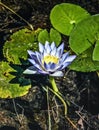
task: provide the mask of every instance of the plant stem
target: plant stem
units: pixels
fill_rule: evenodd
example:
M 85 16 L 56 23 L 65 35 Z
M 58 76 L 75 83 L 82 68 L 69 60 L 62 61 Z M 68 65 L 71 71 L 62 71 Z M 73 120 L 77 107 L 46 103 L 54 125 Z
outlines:
M 57 93 L 59 92 L 57 85 L 56 86 L 55 79 L 54 78 L 50 76 L 50 82 L 54 91 Z

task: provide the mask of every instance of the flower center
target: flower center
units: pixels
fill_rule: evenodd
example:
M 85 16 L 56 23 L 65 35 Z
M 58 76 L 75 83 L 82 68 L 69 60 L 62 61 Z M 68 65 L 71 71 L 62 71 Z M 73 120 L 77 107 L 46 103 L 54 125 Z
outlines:
M 44 57 L 43 62 L 47 63 L 47 64 L 51 62 L 52 63 L 53 63 L 57 64 L 59 60 L 60 59 L 54 56 L 48 55 Z

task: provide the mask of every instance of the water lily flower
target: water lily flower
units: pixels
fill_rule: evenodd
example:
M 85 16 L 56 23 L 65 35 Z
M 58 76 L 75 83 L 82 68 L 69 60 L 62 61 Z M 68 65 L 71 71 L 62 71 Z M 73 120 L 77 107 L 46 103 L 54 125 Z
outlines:
M 32 66 L 31 66 L 24 71 L 25 74 L 46 74 L 52 76 L 63 76 L 63 74 L 62 70 L 69 65 L 70 65 L 70 64 L 76 57 L 76 55 L 69 55 L 69 52 L 63 53 L 64 51 L 64 43 L 63 43 L 58 47 L 57 48 L 54 42 L 51 43 L 51 44 L 47 41 L 46 40 L 45 45 L 41 45 L 43 44 L 39 43 L 39 52 L 34 52 L 30 50 L 28 50 L 28 54 L 30 55 L 29 62 L 31 62 Z

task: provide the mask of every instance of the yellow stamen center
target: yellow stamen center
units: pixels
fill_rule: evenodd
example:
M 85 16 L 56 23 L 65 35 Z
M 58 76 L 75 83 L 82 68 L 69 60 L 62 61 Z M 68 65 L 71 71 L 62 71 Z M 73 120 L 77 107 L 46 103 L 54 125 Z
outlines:
M 44 62 L 48 64 L 49 63 L 51 63 L 49 62 L 57 64 L 59 60 L 60 59 L 54 56 L 48 55 L 44 57 L 43 60 L 43 64 Z

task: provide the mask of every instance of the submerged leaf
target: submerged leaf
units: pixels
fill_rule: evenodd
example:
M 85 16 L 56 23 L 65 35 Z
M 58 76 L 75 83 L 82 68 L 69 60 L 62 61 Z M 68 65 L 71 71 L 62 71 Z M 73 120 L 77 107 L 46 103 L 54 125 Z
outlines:
M 20 78 L 18 79 L 17 79 L 18 77 L 16 79 L 15 82 L 10 82 L 14 79 L 15 79 L 15 75 L 12 74 L 17 72 L 15 71 L 17 70 L 14 70 L 7 62 L 0 62 L 0 98 L 13 98 L 22 96 L 28 93 L 28 92 L 31 87 L 30 82 L 26 79 L 24 77 L 19 77 Z M 20 79 L 21 78 L 21 82 L 19 81 Z M 23 85 L 22 82 L 25 82 Z

